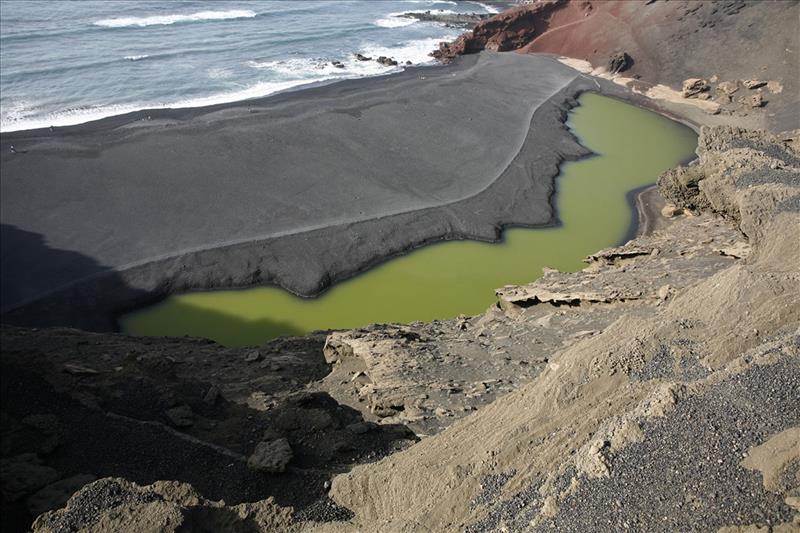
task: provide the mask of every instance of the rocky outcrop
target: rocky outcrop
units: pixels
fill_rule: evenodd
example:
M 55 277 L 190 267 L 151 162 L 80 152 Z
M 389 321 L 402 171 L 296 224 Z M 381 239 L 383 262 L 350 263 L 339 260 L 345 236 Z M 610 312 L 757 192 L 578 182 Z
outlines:
M 633 66 L 633 60 L 625 51 L 615 51 L 608 60 L 607 68 L 610 73 L 617 73 L 624 72 Z
M 428 10 L 424 12 L 407 12 L 399 16 L 414 19 L 425 22 L 433 22 L 451 27 L 471 27 L 493 15 L 488 14 L 468 13 L 453 13 L 437 12 Z
M 682 94 L 684 98 L 698 97 L 702 93 L 709 91 L 710 87 L 708 80 L 696 78 L 690 78 L 683 81 L 682 88 Z
M 750 241 L 761 238 L 768 229 L 768 221 L 794 209 L 798 201 L 798 175 L 800 171 L 800 157 L 796 151 L 797 133 L 790 133 L 776 136 L 765 132 L 755 132 L 732 127 L 703 128 L 697 151 L 700 160 L 695 164 L 670 170 L 659 177 L 659 187 L 666 198 L 673 201 L 679 206 L 694 210 L 710 210 L 734 222 Z
M 568 0 L 544 0 L 535 4 L 518 6 L 502 12 L 478 23 L 472 31 L 461 36 L 452 43 L 441 43 L 439 49 L 431 54 L 442 62 L 448 62 L 458 55 L 475 53 L 485 49 L 499 52 L 518 49 L 528 43 L 547 29 L 546 19 L 562 6 L 567 4 Z

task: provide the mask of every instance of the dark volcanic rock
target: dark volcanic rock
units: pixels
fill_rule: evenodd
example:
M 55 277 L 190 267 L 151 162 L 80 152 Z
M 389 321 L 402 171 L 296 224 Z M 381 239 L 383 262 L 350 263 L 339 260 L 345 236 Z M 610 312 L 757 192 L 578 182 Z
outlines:
M 475 53 L 485 49 L 496 51 L 508 51 L 522 47 L 547 30 L 546 18 L 554 11 L 566 3 L 566 0 L 546 0 L 535 4 L 518 6 L 493 16 L 478 23 L 472 32 L 463 34 L 452 43 L 440 43 L 440 49 L 434 52 L 432 56 L 446 63 L 459 55 Z
M 431 12 L 430 10 L 422 13 L 416 12 L 407 12 L 400 16 L 406 18 L 410 18 L 425 22 L 434 22 L 447 25 L 449 27 L 470 27 L 492 16 L 491 14 L 463 13 L 443 13 Z
M 608 65 L 608 70 L 613 73 L 622 72 L 629 69 L 633 64 L 633 60 L 625 51 L 617 51 L 609 58 Z
M 380 56 L 376 61 L 381 64 L 385 65 L 386 66 L 397 66 L 398 62 L 392 58 L 391 58 L 384 56 Z

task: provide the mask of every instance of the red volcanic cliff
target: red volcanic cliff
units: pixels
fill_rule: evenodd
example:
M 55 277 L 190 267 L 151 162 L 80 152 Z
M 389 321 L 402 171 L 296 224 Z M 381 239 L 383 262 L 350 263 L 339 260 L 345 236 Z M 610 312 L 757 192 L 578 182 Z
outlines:
M 431 55 L 446 63 L 459 55 L 474 53 L 484 50 L 529 53 L 549 53 L 588 61 L 595 67 L 602 67 L 653 84 L 665 84 L 679 89 L 683 80 L 690 78 L 729 80 L 765 79 L 778 81 L 783 87 L 782 93 L 769 95 L 770 122 L 779 122 L 786 130 L 797 126 L 791 119 L 800 103 L 800 77 L 798 55 L 800 40 L 796 25 L 800 9 L 800 2 L 793 0 L 758 1 L 754 0 L 541 0 L 532 4 L 517 6 L 478 23 L 472 31 L 463 34 L 452 43 L 444 43 Z
M 549 20 L 554 14 L 563 9 L 572 7 L 573 3 L 568 0 L 544 0 L 535 4 L 517 6 L 478 23 L 472 31 L 463 34 L 452 43 L 441 43 L 438 51 L 434 52 L 433 56 L 442 61 L 446 62 L 459 55 L 479 52 L 484 49 L 495 51 L 505 51 L 514 50 L 526 45 L 548 30 L 549 26 Z

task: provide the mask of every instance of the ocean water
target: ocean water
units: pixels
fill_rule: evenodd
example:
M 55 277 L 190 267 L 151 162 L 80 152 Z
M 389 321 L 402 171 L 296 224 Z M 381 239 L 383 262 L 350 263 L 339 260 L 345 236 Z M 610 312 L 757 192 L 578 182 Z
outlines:
M 258 97 L 312 82 L 386 74 L 403 69 L 354 59 L 355 52 L 376 58 L 381 55 L 416 64 L 431 63 L 430 53 L 440 41 L 453 39 L 464 30 L 397 16 L 412 11 L 484 13 L 497 11 L 496 7 L 478 2 L 443 0 L 231 0 L 227 1 L 63 0 L 0 0 L 0 132 L 76 124 L 146 108 L 197 107 Z M 345 68 L 334 67 L 332 61 L 340 61 Z

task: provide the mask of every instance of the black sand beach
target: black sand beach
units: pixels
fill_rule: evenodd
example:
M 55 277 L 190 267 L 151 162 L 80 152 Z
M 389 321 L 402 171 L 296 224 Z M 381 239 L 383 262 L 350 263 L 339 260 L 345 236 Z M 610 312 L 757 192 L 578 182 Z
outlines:
M 317 294 L 334 280 L 351 275 L 390 256 L 430 241 L 459 237 L 495 239 L 502 224 L 543 225 L 556 221 L 549 202 L 559 161 L 586 153 L 560 125 L 569 98 L 592 85 L 571 69 L 547 57 L 486 53 L 464 58 L 445 68 L 415 68 L 387 77 L 346 81 L 251 101 L 200 109 L 147 111 L 69 128 L 11 133 L 2 136 L 3 282 L 3 310 L 8 312 L 32 302 L 48 300 L 48 311 L 34 310 L 40 321 L 103 328 L 107 314 L 177 290 L 275 283 L 303 296 Z M 55 310 L 52 302 L 68 301 L 67 309 Z

